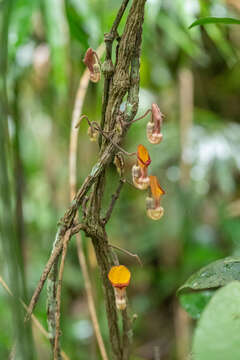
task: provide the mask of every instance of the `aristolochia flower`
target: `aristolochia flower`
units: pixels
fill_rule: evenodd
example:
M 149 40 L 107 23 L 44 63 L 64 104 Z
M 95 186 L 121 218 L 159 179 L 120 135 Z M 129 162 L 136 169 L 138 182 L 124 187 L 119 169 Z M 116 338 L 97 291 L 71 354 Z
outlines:
M 116 304 L 117 309 L 122 310 L 126 309 L 126 288 L 129 284 L 130 282 L 131 274 L 129 270 L 125 266 L 121 265 L 117 266 L 113 266 L 110 270 L 108 274 L 108 277 L 111 283 L 114 288 Z
M 155 144 L 156 144 L 160 143 L 163 137 L 162 133 L 161 132 L 161 128 L 163 119 L 163 115 L 160 110 L 157 104 L 153 103 L 152 106 L 152 114 L 151 119 L 147 124 L 147 137 L 150 143 Z
M 148 166 L 150 165 L 151 161 L 149 154 L 147 150 L 142 144 L 138 145 L 137 158 L 137 165 L 134 165 L 132 169 L 132 175 L 133 183 L 138 189 L 142 190 L 146 189 L 149 185 L 149 178 L 147 172 Z
M 91 48 L 89 48 L 86 52 L 83 62 L 88 68 L 90 72 L 90 80 L 93 82 L 97 82 L 100 80 L 101 76 L 101 72 L 99 59 L 96 52 Z
M 164 208 L 160 206 L 160 202 L 161 196 L 165 194 L 165 191 L 161 188 L 160 184 L 159 184 L 156 176 L 149 176 L 150 181 L 151 197 L 147 197 L 146 199 L 146 203 L 147 213 L 148 217 L 154 220 L 158 220 L 159 219 L 163 216 L 164 212 Z

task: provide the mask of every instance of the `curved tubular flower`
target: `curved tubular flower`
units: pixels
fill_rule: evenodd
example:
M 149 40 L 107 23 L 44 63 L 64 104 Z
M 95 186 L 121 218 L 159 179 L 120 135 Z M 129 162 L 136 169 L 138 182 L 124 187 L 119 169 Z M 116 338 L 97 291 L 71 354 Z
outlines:
M 154 220 L 158 220 L 159 219 L 163 216 L 164 212 L 164 208 L 160 206 L 160 202 L 161 196 L 165 194 L 165 192 L 161 187 L 158 181 L 156 176 L 149 176 L 150 182 L 151 193 L 152 197 L 147 197 L 146 199 L 146 203 L 147 213 L 148 217 Z
M 90 72 L 90 80 L 95 83 L 99 81 L 101 77 L 101 75 L 100 62 L 97 54 L 92 48 L 88 48 L 88 50 L 87 50 L 83 61 L 84 63 L 88 68 Z
M 129 285 L 130 281 L 131 275 L 130 271 L 126 267 L 122 265 L 117 265 L 119 266 L 113 266 L 110 270 L 108 274 L 108 277 L 111 283 L 114 288 L 116 305 L 117 309 L 122 310 L 126 309 L 126 287 Z
M 157 104 L 153 103 L 152 106 L 152 113 L 151 120 L 148 122 L 147 127 L 147 137 L 150 143 L 155 144 L 157 144 L 161 142 L 163 138 L 163 136 L 161 132 L 161 128 L 163 119 L 163 115 L 160 110 Z
M 148 166 L 150 165 L 151 161 L 148 151 L 142 144 L 138 145 L 137 158 L 137 165 L 134 165 L 132 169 L 132 174 L 133 182 L 136 187 L 141 190 L 145 190 L 149 185 L 149 178 L 147 172 Z

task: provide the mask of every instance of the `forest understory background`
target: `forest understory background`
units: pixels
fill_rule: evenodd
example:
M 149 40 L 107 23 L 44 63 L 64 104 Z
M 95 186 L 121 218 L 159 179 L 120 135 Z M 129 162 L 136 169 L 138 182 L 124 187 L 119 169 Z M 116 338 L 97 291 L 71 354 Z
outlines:
M 237 0 L 187 1 L 148 0 L 146 4 L 142 38 L 138 118 L 153 104 L 157 103 L 164 115 L 162 131 L 164 140 L 157 146 L 149 144 L 146 137 L 146 126 L 150 116 L 133 124 L 121 145 L 127 152 L 136 152 L 138 143 L 146 146 L 151 156 L 151 173 L 156 174 L 166 194 L 163 199 L 164 215 L 159 221 L 153 221 L 146 216 L 145 194 L 125 182 L 106 229 L 111 243 L 138 255 L 144 265 L 140 266 L 136 258 L 117 250 L 119 261 L 131 270 L 131 283 L 128 288 L 129 311 L 133 319 L 133 339 L 131 360 L 153 359 L 158 360 L 186 360 L 197 319 L 191 319 L 180 305 L 176 291 L 192 273 L 213 261 L 230 255 L 239 256 L 240 207 L 239 194 L 240 145 L 239 102 L 240 80 L 239 53 L 240 44 L 239 25 L 226 26 L 212 25 L 187 29 L 196 18 L 207 16 L 240 17 L 240 7 Z M 84 55 L 89 47 L 97 50 L 104 41 L 104 34 L 110 30 L 120 5 L 118 1 L 40 0 L 17 0 L 11 1 L 11 15 L 9 12 L 7 67 L 3 55 L 6 44 L 1 46 L 1 94 L 8 95 L 8 107 L 1 96 L 1 112 L 7 114 L 9 135 L 7 156 L 10 184 L 9 190 L 1 170 L 1 219 L 0 278 L 13 285 L 18 275 L 7 270 L 16 255 L 23 268 L 24 302 L 29 302 L 51 251 L 56 232 L 57 221 L 62 217 L 70 202 L 69 187 L 69 148 L 72 114 L 79 82 L 86 68 L 83 62 Z M 61 319 L 61 347 L 70 359 L 101 359 L 89 313 L 83 277 L 79 264 L 77 242 L 73 238 L 68 247 L 62 286 Z M 109 334 L 102 285 L 96 258 L 90 239 L 83 235 L 82 244 L 91 280 L 98 319 L 106 350 L 110 353 Z M 98 158 L 98 142 L 91 142 L 87 133 L 89 124 L 84 119 L 79 128 L 77 162 L 77 184 L 79 188 Z M 10 297 L 0 285 L 0 359 L 7 359 L 14 346 L 14 323 L 19 319 L 11 314 Z M 82 114 L 86 114 L 91 121 L 100 122 L 104 79 L 97 83 L 89 83 L 83 105 Z M 50 345 L 37 328 L 33 327 L 34 346 L 38 359 L 51 359 Z M 107 185 L 103 206 L 106 210 L 119 182 L 115 167 L 112 163 L 106 178 Z M 33 313 L 46 330 L 46 303 L 47 291 L 45 285 Z M 1 40 L 3 40 L 8 11 L 2 11 L 4 1 L 0 3 L 1 19 Z M 134 159 L 125 157 L 125 177 L 129 183 Z M 122 34 L 131 2 L 119 26 L 118 33 Z M 4 228 L 9 229 L 13 239 L 7 243 L 4 239 Z M 4 200 L 8 190 L 13 194 L 8 209 Z M 16 296 L 21 292 L 17 286 L 11 289 Z M 11 216 L 15 227 L 11 230 Z M 1 132 L 1 143 L 6 134 Z M 102 51 L 101 63 L 105 56 Z

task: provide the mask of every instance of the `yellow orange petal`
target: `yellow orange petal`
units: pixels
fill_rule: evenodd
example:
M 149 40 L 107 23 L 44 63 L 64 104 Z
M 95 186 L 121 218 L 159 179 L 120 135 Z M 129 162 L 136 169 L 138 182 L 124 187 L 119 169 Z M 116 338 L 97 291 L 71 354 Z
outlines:
M 137 153 L 138 161 L 139 166 L 144 167 L 148 167 L 150 165 L 151 161 L 148 151 L 142 144 L 138 145 L 138 149 Z
M 110 270 L 108 274 L 108 277 L 113 286 L 118 288 L 122 288 L 128 286 L 130 281 L 131 275 L 130 271 L 125 266 L 121 265 L 117 266 L 113 266 Z
M 158 199 L 164 194 L 165 194 L 165 191 L 163 190 L 158 182 L 158 180 L 156 176 L 151 176 L 153 175 L 149 176 L 150 180 L 150 185 L 153 198 Z

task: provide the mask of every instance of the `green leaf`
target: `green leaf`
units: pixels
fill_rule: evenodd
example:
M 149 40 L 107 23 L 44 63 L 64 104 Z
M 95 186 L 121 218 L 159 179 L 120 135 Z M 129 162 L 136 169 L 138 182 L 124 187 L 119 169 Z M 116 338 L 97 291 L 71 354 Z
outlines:
M 229 18 L 211 17 L 203 17 L 205 18 L 201 18 L 193 22 L 189 27 L 189 29 L 190 29 L 198 25 L 215 24 L 233 24 L 237 25 L 236 24 L 240 25 L 240 21 L 239 19 Z
M 180 298 L 180 303 L 181 305 L 188 313 L 193 319 L 198 319 L 214 293 L 215 292 L 210 290 L 207 290 L 198 292 L 190 293 L 186 293 L 181 295 Z
M 192 356 L 193 360 L 224 360 L 228 359 L 235 360 L 239 360 L 240 358 L 239 333 L 240 335 L 240 284 L 238 281 L 234 281 L 217 291 L 210 301 L 203 313 L 195 332 L 193 341 Z
M 65 10 L 62 2 L 55 0 L 48 1 L 44 0 L 44 18 L 46 25 L 47 34 L 48 42 L 50 46 L 51 54 L 51 60 L 53 67 L 53 78 L 56 88 L 61 94 L 65 94 L 67 87 L 67 79 L 68 57 L 68 33 L 67 24 L 65 16 Z
M 80 16 L 72 4 L 68 1 L 66 3 L 66 13 L 70 31 L 71 35 L 80 42 L 80 44 L 86 48 L 88 48 L 88 34 L 84 29 L 84 22 L 82 16 Z
M 15 59 L 16 52 L 20 46 L 26 44 L 29 40 L 33 25 L 32 17 L 34 13 L 38 8 L 39 4 L 39 0 L 33 0 L 29 2 L 28 0 L 16 0 L 13 7 L 12 11 L 12 15 L 10 23 L 9 36 L 9 57 L 11 60 Z
M 160 13 L 158 17 L 158 24 L 166 33 L 178 47 L 179 47 L 186 53 L 190 56 L 193 57 L 198 55 L 199 53 L 199 49 L 195 42 L 190 36 L 189 31 L 188 33 L 185 29 L 180 26 L 172 19 L 166 14 L 162 13 Z
M 178 295 L 183 294 L 181 293 L 202 290 L 212 289 L 220 287 L 225 285 L 230 282 L 234 280 L 240 280 L 240 257 L 228 257 L 223 259 L 218 260 L 206 266 L 195 273 L 178 289 Z

